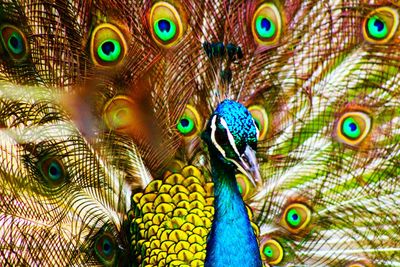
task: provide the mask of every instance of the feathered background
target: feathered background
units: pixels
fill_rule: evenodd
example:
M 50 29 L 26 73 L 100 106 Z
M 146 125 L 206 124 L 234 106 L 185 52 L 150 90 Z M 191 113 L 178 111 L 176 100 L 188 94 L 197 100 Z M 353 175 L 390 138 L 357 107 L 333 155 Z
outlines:
M 213 197 L 208 150 L 201 137 L 207 121 L 219 102 L 225 99 L 235 100 L 245 105 L 254 117 L 260 132 L 257 151 L 261 181 L 255 185 L 238 173 L 237 179 L 243 199 L 251 209 L 263 261 L 266 266 L 400 266 L 400 50 L 399 5 L 397 1 L 336 0 L 305 1 L 295 0 L 240 1 L 216 0 L 152 1 L 0 0 L 0 266 L 174 266 L 173 260 L 180 260 L 176 265 L 202 266 L 213 209 Z M 190 200 L 204 203 L 195 205 L 204 212 L 196 214 L 202 221 L 201 239 L 185 237 L 191 245 L 182 245 L 168 231 L 183 223 L 191 220 L 181 214 L 182 222 L 156 205 L 177 201 L 170 189 L 176 184 L 188 194 Z M 176 26 L 173 36 L 161 36 L 156 27 L 161 19 Z M 114 58 L 101 54 L 101 49 L 111 41 L 121 48 Z M 295 227 L 286 221 L 287 214 L 294 209 L 305 220 Z M 345 132 L 345 124 L 360 127 L 356 136 Z M 170 197 L 157 198 L 163 184 Z M 161 241 L 175 242 L 157 246 L 151 233 Z M 198 177 L 198 182 L 180 181 L 192 175 Z M 167 179 L 171 173 L 182 173 L 182 178 Z M 260 17 L 268 19 L 270 27 L 256 21 Z M 151 251 L 156 249 L 164 253 L 152 258 Z M 147 217 L 146 203 L 155 207 Z M 194 125 L 189 131 L 181 128 L 189 122 Z M 165 213 L 155 221 L 146 218 Z M 260 30 L 275 28 L 271 35 Z M 193 254 L 179 253 L 182 247 Z M 190 206 L 180 206 L 179 199 L 171 208 Z M 154 230 L 153 225 L 169 234 Z M 150 251 L 145 247 L 153 241 Z

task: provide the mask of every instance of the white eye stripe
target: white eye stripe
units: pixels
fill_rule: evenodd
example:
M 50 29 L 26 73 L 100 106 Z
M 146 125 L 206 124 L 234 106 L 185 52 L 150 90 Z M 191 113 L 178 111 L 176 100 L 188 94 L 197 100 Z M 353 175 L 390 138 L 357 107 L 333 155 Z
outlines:
M 259 140 L 260 133 L 256 123 L 253 117 L 253 123 L 255 127 L 257 135 L 257 140 Z
M 212 142 L 218 150 L 219 150 L 223 157 L 226 157 L 226 153 L 225 152 L 222 148 L 218 143 L 216 140 L 215 136 L 216 128 L 216 120 L 217 116 L 215 115 L 214 115 L 211 122 L 211 138 Z
M 240 155 L 235 143 L 234 137 L 233 136 L 229 130 L 228 126 L 226 122 L 222 117 L 221 119 L 221 124 L 223 125 L 227 132 L 229 142 L 232 147 L 239 158 L 240 158 Z
M 217 130 L 216 121 L 217 117 L 216 115 L 212 118 L 211 125 L 211 139 L 213 143 L 218 150 L 222 155 L 222 156 L 226 158 L 226 154 L 225 150 L 221 147 L 219 143 L 217 142 L 215 134 L 216 134 L 216 128 Z M 229 142 L 231 146 L 239 158 L 240 158 L 240 155 L 235 143 L 234 138 L 230 131 L 226 122 L 222 117 L 220 120 L 221 125 L 225 128 Z

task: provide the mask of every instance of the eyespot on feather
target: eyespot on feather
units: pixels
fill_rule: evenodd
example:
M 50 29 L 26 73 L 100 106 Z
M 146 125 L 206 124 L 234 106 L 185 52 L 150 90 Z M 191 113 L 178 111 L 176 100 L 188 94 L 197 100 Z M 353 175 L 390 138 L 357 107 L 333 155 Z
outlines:
M 256 123 L 256 125 L 259 131 L 259 140 L 264 140 L 266 137 L 268 132 L 269 124 L 269 120 L 268 115 L 264 107 L 263 107 L 259 105 L 253 105 L 248 108 L 248 109 L 251 114 L 253 117 Z
M 125 96 L 120 95 L 113 98 L 106 104 L 103 110 L 103 119 L 107 127 L 114 130 L 118 131 L 122 131 L 130 127 L 135 122 L 134 109 L 134 105 L 133 101 L 129 98 Z
M 95 254 L 97 258 L 100 262 L 106 266 L 113 266 L 115 263 L 117 254 L 116 251 L 117 248 L 116 243 L 113 236 L 109 233 L 105 232 L 95 240 L 94 248 Z
M 371 130 L 372 126 L 372 121 L 371 117 L 367 114 L 361 111 L 350 111 L 343 114 L 339 119 L 336 124 L 335 133 L 336 138 L 337 136 L 338 141 L 351 146 L 356 146 L 360 144 L 367 137 Z
M 381 7 L 376 9 L 371 12 L 364 18 L 362 26 L 362 30 L 364 39 L 370 43 L 377 44 L 383 44 L 389 42 L 395 34 L 398 28 L 399 22 L 399 16 L 398 11 L 390 7 Z
M 0 26 L 0 31 L 1 35 L 0 36 L 1 42 L 5 50 L 12 59 L 18 61 L 25 59 L 29 52 L 28 43 L 25 34 L 21 30 L 14 26 L 9 24 L 5 24 Z
M 63 162 L 57 158 L 51 157 L 50 158 L 46 158 L 39 162 L 38 165 L 39 169 L 47 184 L 51 187 L 56 187 L 60 186 L 63 182 L 65 182 L 66 177 L 66 173 Z
M 149 17 L 149 25 L 151 34 L 153 38 L 157 44 L 164 48 L 170 48 L 176 45 L 180 40 L 183 34 L 183 24 L 181 16 L 177 9 L 171 4 L 167 2 L 157 2 L 152 6 Z
M 184 112 L 177 122 L 177 126 L 176 126 L 179 133 L 186 138 L 191 138 L 195 135 L 199 133 L 201 125 L 201 118 L 195 107 L 191 106 L 193 105 L 188 104 L 186 107 Z
M 236 174 L 236 178 L 239 191 L 243 199 L 245 200 L 249 198 L 253 195 L 254 191 L 254 187 L 253 185 L 246 176 L 240 173 L 238 174 Z
M 127 52 L 127 46 L 125 38 L 121 31 L 115 26 L 109 23 L 104 23 L 97 26 L 93 31 L 91 37 L 90 48 L 90 52 L 93 63 L 97 66 L 104 67 L 112 67 L 117 65 L 122 62 Z
M 260 243 L 260 247 L 261 259 L 270 265 L 276 265 L 282 262 L 284 256 L 284 252 L 282 247 L 280 243 L 276 240 L 271 238 L 263 238 Z
M 254 39 L 257 44 L 265 46 L 271 46 L 277 44 L 280 38 L 282 31 L 282 18 L 279 10 L 274 3 L 264 3 L 259 6 L 254 13 L 251 23 L 251 28 Z
M 306 228 L 310 223 L 311 219 L 311 210 L 305 205 L 301 203 L 292 203 L 285 208 L 282 216 L 281 221 L 282 226 L 288 230 L 290 232 L 296 234 L 300 232 Z

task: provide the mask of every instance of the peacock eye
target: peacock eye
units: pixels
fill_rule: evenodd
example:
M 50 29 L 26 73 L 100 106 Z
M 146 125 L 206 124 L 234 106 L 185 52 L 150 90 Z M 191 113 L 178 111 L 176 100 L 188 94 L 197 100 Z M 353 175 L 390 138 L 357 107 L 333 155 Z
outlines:
M 54 186 L 58 186 L 63 182 L 65 181 L 66 177 L 66 173 L 62 161 L 56 158 L 48 158 L 46 159 L 45 159 L 39 163 L 39 169 L 42 175 L 46 180 L 49 185 Z
M 100 25 L 95 28 L 92 34 L 91 43 L 91 56 L 94 63 L 99 66 L 114 66 L 121 62 L 124 57 L 126 53 L 127 47 L 125 39 L 123 35 L 119 29 L 113 25 L 108 23 L 105 23 Z
M 111 39 L 110 39 L 103 41 L 99 46 L 97 50 L 97 51 L 99 58 L 105 62 L 111 62 L 116 61 L 119 57 L 121 53 L 121 47 L 118 41 Z
M 371 37 L 375 39 L 382 39 L 386 37 L 388 33 L 388 28 L 385 21 L 378 16 L 376 15 L 373 16 L 367 20 L 367 34 Z
M 178 131 L 184 135 L 186 135 L 192 132 L 195 127 L 195 124 L 192 118 L 188 117 L 184 115 L 180 119 L 177 126 Z
M 291 232 L 296 233 L 300 231 L 306 227 L 309 223 L 311 220 L 311 212 L 309 208 L 303 204 L 297 203 L 295 203 L 290 205 L 285 209 L 283 217 L 283 225 Z
M 265 260 L 268 264 L 273 265 L 279 264 L 282 261 L 283 257 L 283 249 L 281 245 L 276 240 L 272 239 L 267 239 L 267 240 L 261 243 L 260 246 L 261 257 L 264 262 Z
M 252 116 L 255 122 L 260 134 L 259 135 L 259 140 L 264 140 L 267 134 L 269 123 L 268 116 L 266 110 L 261 106 L 257 105 L 253 105 L 248 108 L 248 109 Z
M 1 35 L 1 40 L 3 45 L 10 56 L 15 60 L 20 60 L 24 58 L 27 54 L 28 49 L 27 45 L 27 41 L 25 36 L 19 29 L 14 26 L 10 25 L 4 25 L 0 27 Z
M 371 127 L 371 118 L 366 114 L 362 112 L 347 112 L 341 116 L 338 122 L 337 130 L 337 135 L 340 141 L 346 144 L 351 145 L 356 145 L 363 141 L 366 137 L 370 131 Z
M 259 6 L 253 16 L 252 25 L 251 23 L 253 36 L 258 44 L 268 46 L 276 44 L 281 34 L 282 28 L 282 23 L 280 13 L 278 9 L 274 4 L 270 3 L 265 3 Z
M 227 131 L 225 128 L 220 128 L 218 127 L 215 133 L 215 139 L 218 145 L 221 146 L 226 146 L 230 145 L 230 144 Z
M 160 19 L 154 22 L 154 30 L 158 38 L 162 40 L 163 42 L 167 42 L 171 40 L 176 34 L 176 26 L 174 22 L 168 19 Z
M 166 47 L 170 47 L 176 44 L 182 36 L 183 32 L 182 20 L 176 8 L 170 4 L 166 2 L 159 2 L 154 4 L 151 10 L 150 15 L 150 23 L 151 33 L 156 42 L 162 46 Z
M 397 30 L 399 22 L 399 16 L 396 10 L 388 7 L 381 7 L 369 13 L 364 20 L 363 25 L 363 32 L 364 38 L 368 41 L 372 43 L 376 43 L 380 44 L 388 42 L 393 36 Z
M 116 243 L 113 236 L 108 233 L 104 233 L 96 239 L 95 244 L 95 254 L 100 262 L 106 266 L 112 266 L 116 259 Z
M 361 134 L 361 128 L 358 122 L 352 117 L 346 117 L 348 118 L 344 119 L 342 125 L 341 130 L 344 136 L 345 136 L 348 138 L 353 140 L 359 138 Z
M 197 111 L 193 106 L 189 105 L 187 105 L 183 115 L 180 117 L 177 123 L 177 129 L 179 133 L 186 137 L 191 137 L 196 134 L 199 130 L 201 121 L 199 115 Z
M 108 102 L 105 106 L 103 113 L 103 119 L 109 129 L 118 130 L 116 131 L 125 129 L 131 125 L 133 121 L 134 116 L 133 111 L 133 102 L 128 97 L 124 96 L 116 96 Z
M 254 188 L 252 184 L 246 176 L 240 173 L 241 174 L 236 174 L 236 178 L 238 189 L 243 199 L 247 199 L 252 196 L 253 190 Z

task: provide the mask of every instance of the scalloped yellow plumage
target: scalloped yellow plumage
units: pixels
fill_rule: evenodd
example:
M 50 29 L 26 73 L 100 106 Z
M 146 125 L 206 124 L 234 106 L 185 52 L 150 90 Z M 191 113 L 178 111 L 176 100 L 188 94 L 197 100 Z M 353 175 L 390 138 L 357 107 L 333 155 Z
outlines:
M 153 180 L 146 188 L 143 193 L 138 193 L 133 196 L 134 214 L 132 209 L 130 216 L 134 216 L 131 227 L 131 234 L 137 234 L 131 245 L 133 249 L 141 254 L 142 266 L 203 266 L 206 254 L 207 235 L 211 228 L 214 212 L 213 183 L 206 180 L 199 169 L 191 165 L 185 167 L 178 173 L 174 173 L 161 180 Z M 253 223 L 251 224 L 257 236 L 259 232 L 258 227 Z M 252 220 L 251 209 L 247 208 L 249 216 Z

